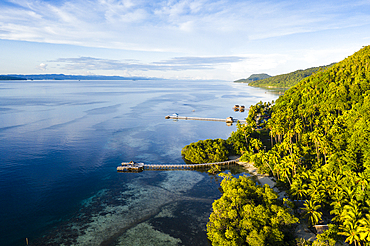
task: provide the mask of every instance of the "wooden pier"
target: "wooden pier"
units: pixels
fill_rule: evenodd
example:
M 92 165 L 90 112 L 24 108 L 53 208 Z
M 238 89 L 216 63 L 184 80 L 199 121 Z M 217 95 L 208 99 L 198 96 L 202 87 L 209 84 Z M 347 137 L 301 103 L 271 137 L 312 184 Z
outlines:
M 235 123 L 239 121 L 241 124 L 245 124 L 247 122 L 244 120 L 239 120 L 232 117 L 229 117 L 225 119 L 213 118 L 208 118 L 196 117 L 192 117 L 178 116 L 176 115 L 172 116 L 168 115 L 164 117 L 166 118 L 164 119 L 182 120 L 193 120 L 206 121 L 210 121 L 225 122 L 230 124 L 231 123 Z
M 209 168 L 213 166 L 214 165 L 218 165 L 223 166 L 228 165 L 237 164 L 237 160 L 230 160 L 228 161 L 211 163 L 193 164 L 148 164 L 131 162 L 127 163 L 123 162 L 121 165 L 117 167 L 117 171 L 122 172 L 140 172 L 144 170 L 191 170 L 199 168 Z
M 131 161 L 129 162 L 123 162 L 120 164 L 122 165 L 117 167 L 117 171 L 126 172 L 139 172 L 143 171 L 144 167 L 144 163 L 138 163 Z

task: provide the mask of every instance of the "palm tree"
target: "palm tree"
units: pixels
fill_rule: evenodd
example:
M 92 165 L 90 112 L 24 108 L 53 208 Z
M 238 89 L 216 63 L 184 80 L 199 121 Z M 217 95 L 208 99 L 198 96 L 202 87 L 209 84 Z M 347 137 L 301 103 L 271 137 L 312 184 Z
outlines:
M 307 192 L 307 184 L 304 184 L 302 179 L 300 178 L 296 178 L 292 183 L 290 190 L 291 194 L 296 196 L 297 198 L 297 200 L 301 200 L 302 198 L 306 196 Z
M 272 148 L 271 150 L 267 152 L 268 156 L 268 162 L 270 163 L 271 167 L 274 171 L 273 170 L 273 174 L 277 179 L 279 177 L 276 177 L 278 175 L 277 166 L 278 165 L 280 160 L 280 156 L 276 149 L 277 148 Z
M 314 131 L 310 133 L 310 137 L 313 142 L 314 142 L 316 150 L 317 157 L 317 161 L 319 164 L 320 160 L 320 151 L 319 153 L 320 144 L 322 136 L 322 135 L 319 130 L 315 129 Z
M 286 178 L 288 179 L 286 180 L 288 180 L 290 187 L 292 183 L 291 182 L 289 178 L 290 170 L 289 170 L 291 166 L 290 161 L 290 160 L 289 156 L 284 156 L 280 163 L 281 170 Z
M 334 194 L 340 190 L 342 190 L 342 188 L 340 184 L 340 183 L 342 179 L 343 175 L 334 173 L 332 173 L 331 177 L 330 175 L 330 180 L 329 182 L 331 194 L 330 195 Z
M 302 121 L 300 119 L 296 119 L 294 129 L 295 133 L 299 134 L 298 135 L 298 137 L 296 137 L 296 142 L 300 141 L 300 137 L 301 139 L 300 135 L 303 131 L 304 128 L 303 127 Z
M 316 201 L 311 200 L 307 201 L 307 199 L 304 204 L 305 207 L 303 209 L 305 212 L 304 218 L 308 218 L 309 225 L 315 225 L 320 221 L 322 216 L 322 212 L 318 211 L 317 210 L 322 207 L 320 206 L 322 205 L 316 204 Z
M 350 244 L 355 243 L 356 246 L 358 242 L 360 246 L 361 237 L 360 239 L 360 219 L 362 216 L 362 212 L 357 201 L 355 200 L 351 200 L 351 202 L 347 205 L 345 205 L 341 216 L 342 216 L 343 220 L 343 225 L 340 225 L 339 229 L 343 231 L 337 234 L 347 236 L 346 240 L 344 241 L 349 241 Z
M 342 225 L 340 225 L 339 229 L 342 231 L 337 233 L 340 235 L 342 235 L 347 237 L 345 240 L 345 242 L 349 242 L 351 245 L 354 241 L 355 245 L 356 246 L 358 242 L 360 246 L 361 244 L 359 243 L 361 239 L 360 237 L 359 228 L 359 223 L 356 221 L 348 220 L 350 221 L 344 221 L 346 222 Z
M 361 185 L 361 189 L 363 192 L 366 186 L 367 188 L 368 182 L 369 184 L 370 177 L 364 172 L 360 173 L 359 172 L 356 178 L 356 184 L 357 184 Z
M 344 195 L 343 200 L 348 203 L 349 203 L 354 200 L 356 194 L 356 190 L 354 188 L 353 190 L 351 186 L 344 186 L 343 189 Z
M 327 156 L 330 152 L 330 147 L 328 139 L 326 136 L 321 136 L 323 137 L 319 139 L 320 143 L 319 150 L 323 153 L 324 157 L 325 164 L 327 164 Z
M 357 230 L 361 240 L 364 241 L 369 242 L 370 240 L 370 216 L 369 214 L 365 214 L 366 218 L 363 218 L 359 220 L 359 222 L 361 225 Z
M 322 173 L 317 171 L 313 173 L 310 179 L 311 181 L 311 183 L 309 184 L 307 192 L 308 192 L 309 196 L 314 197 L 318 195 L 324 190 L 322 183 L 323 183 L 322 177 Z
M 262 163 L 263 163 L 267 164 L 273 175 L 275 177 L 274 169 L 272 167 L 269 162 L 270 156 L 270 154 L 265 152 L 263 149 L 261 152 L 260 152 L 262 156 L 261 157 Z
M 263 144 L 259 139 L 252 138 L 250 142 L 251 147 L 252 147 L 258 151 L 258 153 L 261 148 L 262 148 Z

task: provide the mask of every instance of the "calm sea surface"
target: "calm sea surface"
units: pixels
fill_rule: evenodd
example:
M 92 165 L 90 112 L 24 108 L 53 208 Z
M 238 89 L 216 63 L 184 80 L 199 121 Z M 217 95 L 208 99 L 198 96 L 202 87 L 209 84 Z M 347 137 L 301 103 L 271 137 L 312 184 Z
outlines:
M 180 150 L 186 145 L 201 139 L 226 138 L 237 128 L 221 122 L 184 121 L 165 120 L 165 116 L 177 113 L 181 116 L 225 118 L 229 116 L 243 120 L 248 113 L 234 112 L 231 108 L 236 104 L 249 106 L 258 102 L 275 100 L 279 94 L 241 84 L 222 81 L 182 81 L 157 80 L 153 81 L 0 81 L 0 245 L 26 245 L 26 237 L 31 245 L 208 245 L 205 231 L 213 200 L 220 197 L 219 179 L 205 171 L 146 171 L 139 173 L 116 173 L 116 167 L 123 161 L 133 161 L 149 163 L 183 163 Z M 244 174 L 244 170 L 238 166 L 225 171 L 240 175 Z

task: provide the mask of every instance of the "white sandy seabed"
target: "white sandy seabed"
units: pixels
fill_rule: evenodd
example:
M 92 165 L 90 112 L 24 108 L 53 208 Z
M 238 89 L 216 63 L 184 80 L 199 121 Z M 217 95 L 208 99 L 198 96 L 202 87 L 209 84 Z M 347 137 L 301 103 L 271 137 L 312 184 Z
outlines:
M 181 240 L 159 231 L 155 230 L 149 223 L 145 222 L 145 218 L 155 216 L 172 217 L 172 211 L 162 210 L 165 205 L 179 200 L 194 199 L 184 196 L 183 193 L 193 188 L 199 182 L 204 178 L 201 174 L 194 172 L 164 172 L 166 178 L 159 184 L 155 186 L 145 185 L 140 181 L 146 177 L 138 178 L 132 183 L 126 184 L 125 191 L 121 193 L 125 203 L 124 205 L 107 205 L 101 213 L 92 216 L 92 220 L 88 225 L 83 234 L 77 238 L 77 245 L 98 245 L 104 242 L 109 238 L 114 238 L 118 233 L 116 245 L 176 245 L 181 244 Z M 257 179 L 262 185 L 267 184 L 271 187 L 274 187 L 274 181 L 269 177 L 258 174 L 256 168 L 250 164 L 244 163 L 242 164 L 252 175 L 256 175 Z M 282 197 L 286 194 L 278 193 Z
M 74 230 L 79 232 L 77 237 L 72 245 L 116 245 L 120 246 L 127 245 L 182 245 L 181 239 L 175 238 L 170 235 L 157 230 L 147 221 L 151 217 L 172 218 L 176 202 L 186 200 L 201 201 L 202 198 L 187 197 L 184 193 L 190 190 L 198 183 L 204 179 L 203 175 L 197 172 L 177 171 L 160 173 L 166 177 L 160 182 L 152 185 L 145 181 L 149 176 L 144 173 L 141 177 L 136 178 L 130 183 L 122 184 L 122 192 L 117 196 L 110 198 L 115 201 L 104 203 L 104 199 L 100 200 L 100 196 L 104 198 L 105 191 L 100 192 L 95 196 L 85 201 L 85 207 L 97 206 L 96 199 L 101 208 L 87 215 L 89 218 L 87 223 L 81 224 L 71 224 L 70 227 Z M 257 179 L 262 185 L 267 184 L 274 189 L 275 182 L 270 177 L 258 174 L 256 169 L 253 165 L 246 163 L 239 163 L 243 165 L 248 172 L 257 177 Z M 63 246 L 63 240 L 54 238 L 54 242 L 58 242 Z M 284 197 L 286 193 L 280 192 L 279 196 Z M 276 188 L 275 191 L 279 192 Z
M 122 200 L 122 205 L 106 205 L 104 209 L 97 214 L 92 215 L 90 223 L 84 225 L 85 229 L 83 234 L 78 236 L 76 245 L 99 245 L 105 242 L 111 238 L 115 238 L 116 245 L 176 245 L 181 244 L 181 240 L 156 230 L 149 224 L 144 221 L 153 216 L 172 217 L 171 211 L 163 210 L 164 205 L 175 202 L 179 200 L 194 199 L 185 197 L 181 194 L 191 189 L 199 182 L 203 179 L 202 175 L 195 172 L 185 172 L 165 172 L 166 178 L 160 183 L 155 186 L 145 184 L 141 182 L 145 177 L 135 179 L 133 183 L 125 184 L 124 190 L 121 194 L 122 196 L 117 200 Z

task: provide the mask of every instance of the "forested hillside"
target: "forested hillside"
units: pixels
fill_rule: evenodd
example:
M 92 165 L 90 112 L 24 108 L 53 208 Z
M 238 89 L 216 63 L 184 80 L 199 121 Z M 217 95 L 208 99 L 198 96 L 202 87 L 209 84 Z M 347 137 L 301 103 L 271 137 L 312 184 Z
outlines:
M 266 87 L 290 88 L 295 85 L 300 81 L 305 78 L 320 70 L 324 70 L 333 65 L 334 64 L 329 64 L 331 65 L 310 68 L 303 70 L 299 70 L 289 73 L 270 77 L 260 80 L 251 81 L 247 81 L 249 86 Z
M 272 169 L 271 174 L 288 185 L 292 198 L 299 199 L 307 199 L 306 207 L 310 209 L 311 222 L 316 225 L 322 218 L 321 213 L 328 215 L 328 223 L 335 225 L 341 235 L 345 236 L 348 243 L 370 242 L 370 147 L 370 52 L 369 45 L 348 58 L 326 70 L 318 72 L 302 81 L 279 98 L 273 108 L 272 118 L 268 123 L 275 145 L 270 151 L 260 154 L 260 164 L 262 169 L 268 163 Z
M 255 126 L 239 125 L 237 131 L 233 133 L 229 141 L 234 141 L 243 154 L 242 159 L 246 161 L 251 161 L 262 171 L 274 176 L 280 185 L 285 186 L 292 200 L 305 200 L 304 207 L 304 217 L 310 225 L 321 224 L 329 224 L 330 229 L 317 238 L 324 245 L 334 245 L 336 241 L 343 239 L 351 245 L 370 245 L 370 66 L 370 46 L 366 46 L 351 56 L 325 70 L 321 70 L 301 81 L 277 100 L 272 108 L 271 119 L 265 124 L 271 137 L 271 144 L 264 150 L 261 142 L 257 139 L 249 137 Z M 266 107 L 260 104 L 250 110 L 250 115 L 266 111 Z M 245 191 L 239 190 L 233 195 L 238 196 Z M 248 116 L 247 122 L 254 122 Z
M 240 83 L 248 83 L 254 81 L 261 80 L 271 77 L 270 75 L 263 73 L 261 74 L 254 74 L 250 75 L 247 79 L 240 79 L 233 82 Z

